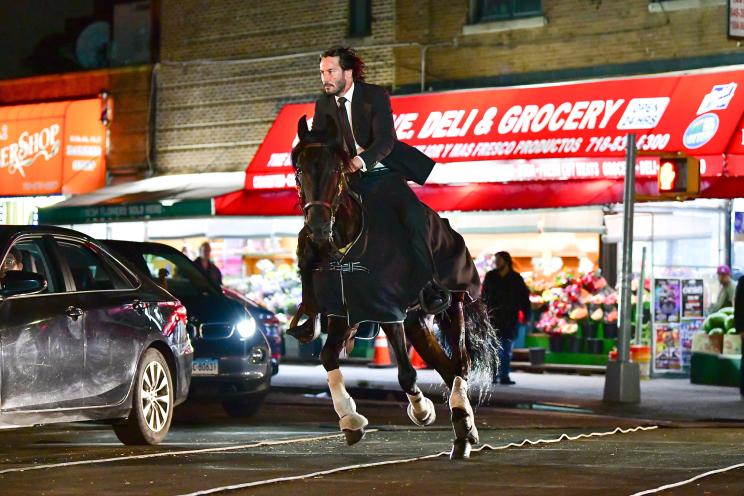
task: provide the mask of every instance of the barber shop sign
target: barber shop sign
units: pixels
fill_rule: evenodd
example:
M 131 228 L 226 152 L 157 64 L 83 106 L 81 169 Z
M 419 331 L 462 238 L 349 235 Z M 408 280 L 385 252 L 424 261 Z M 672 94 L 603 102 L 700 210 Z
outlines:
M 101 121 L 103 105 L 101 98 L 60 102 L 0 107 L 0 196 L 19 196 L 85 193 L 99 188 L 105 184 L 105 157 L 106 127 Z

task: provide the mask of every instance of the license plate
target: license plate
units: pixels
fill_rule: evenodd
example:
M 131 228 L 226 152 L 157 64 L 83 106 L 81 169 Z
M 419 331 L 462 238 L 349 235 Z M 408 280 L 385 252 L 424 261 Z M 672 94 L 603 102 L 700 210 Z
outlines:
M 193 361 L 192 372 L 192 376 L 209 376 L 218 375 L 219 363 L 218 359 L 196 359 Z

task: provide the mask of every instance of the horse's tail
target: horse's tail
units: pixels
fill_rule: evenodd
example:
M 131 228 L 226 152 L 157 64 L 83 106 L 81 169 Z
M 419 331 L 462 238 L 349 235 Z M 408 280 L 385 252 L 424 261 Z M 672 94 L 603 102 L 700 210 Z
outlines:
M 464 307 L 465 333 L 466 345 L 471 361 L 471 369 L 469 375 L 469 382 L 479 385 L 482 389 L 486 389 L 493 379 L 498 367 L 498 354 L 500 345 L 496 330 L 491 325 L 486 305 L 479 299 L 470 303 L 466 303 Z

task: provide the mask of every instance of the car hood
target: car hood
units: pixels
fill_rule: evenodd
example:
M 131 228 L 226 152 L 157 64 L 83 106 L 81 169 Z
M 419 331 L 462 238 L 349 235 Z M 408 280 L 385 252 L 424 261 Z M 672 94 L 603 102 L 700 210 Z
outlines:
M 221 295 L 207 295 L 189 296 L 174 294 L 185 306 L 190 317 L 202 323 L 219 322 L 232 322 L 236 323 L 245 317 L 245 308 L 240 304 Z

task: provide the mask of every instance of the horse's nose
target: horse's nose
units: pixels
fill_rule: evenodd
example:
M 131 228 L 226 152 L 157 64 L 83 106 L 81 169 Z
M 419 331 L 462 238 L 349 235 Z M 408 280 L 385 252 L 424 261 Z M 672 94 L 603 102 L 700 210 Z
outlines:
M 312 238 L 314 242 L 319 243 L 326 241 L 330 238 L 331 233 L 331 229 L 329 225 L 324 225 L 319 227 L 312 230 Z

